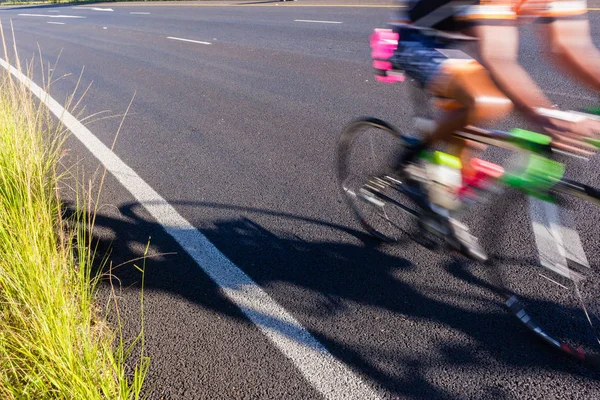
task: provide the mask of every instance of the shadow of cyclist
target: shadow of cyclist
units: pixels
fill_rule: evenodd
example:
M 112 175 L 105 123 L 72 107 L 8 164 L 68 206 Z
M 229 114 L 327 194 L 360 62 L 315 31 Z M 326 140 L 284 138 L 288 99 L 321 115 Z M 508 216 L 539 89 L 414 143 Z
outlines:
M 409 261 L 390 256 L 362 233 L 345 227 L 292 214 L 222 204 L 172 202 L 173 206 L 235 210 L 240 217 L 216 220 L 200 230 L 224 255 L 262 287 L 286 289 L 272 291 L 274 298 L 287 309 L 322 343 L 338 358 L 396 395 L 426 398 L 453 398 L 444 385 L 435 385 L 428 376 L 432 370 L 438 371 L 440 365 L 477 367 L 489 364 L 481 358 L 484 353 L 503 364 L 524 368 L 537 368 L 578 374 L 585 378 L 594 378 L 594 373 L 550 351 L 531 337 L 502 308 L 499 300 L 492 295 L 471 296 L 451 288 L 418 288 L 408 276 L 419 273 Z M 112 215 L 101 212 L 96 219 L 98 251 L 107 255 L 117 264 L 141 256 L 150 236 L 151 248 L 145 267 L 145 290 L 167 292 L 184 298 L 189 302 L 235 319 L 246 320 L 242 314 L 183 250 L 156 223 L 151 222 L 139 205 L 134 203 L 125 205 Z M 275 217 L 282 221 L 291 220 L 328 227 L 358 238 L 361 242 L 308 241 L 287 230 L 284 223 L 277 232 L 266 229 L 257 221 L 262 216 Z M 419 330 L 429 323 L 470 339 L 467 344 L 457 344 L 453 339 L 433 351 L 433 358 L 422 358 Z M 368 337 L 357 337 L 354 331 L 343 332 L 340 328 L 350 318 L 359 327 L 366 323 L 365 333 L 379 323 L 382 330 L 397 329 L 398 345 L 389 348 Z M 129 263 L 111 271 L 123 287 L 140 287 L 140 272 Z M 442 296 L 459 299 L 470 304 L 492 304 L 491 308 L 468 307 L 445 301 Z M 356 304 L 363 310 L 372 310 L 373 320 L 353 314 Z M 500 399 L 504 394 L 491 387 L 482 387 L 482 398 L 493 391 Z M 290 333 L 280 321 L 273 321 L 272 328 Z M 512 344 L 526 354 L 516 353 L 510 350 Z M 476 283 L 489 285 L 484 278 Z M 453 271 L 457 273 L 462 269 L 456 266 Z

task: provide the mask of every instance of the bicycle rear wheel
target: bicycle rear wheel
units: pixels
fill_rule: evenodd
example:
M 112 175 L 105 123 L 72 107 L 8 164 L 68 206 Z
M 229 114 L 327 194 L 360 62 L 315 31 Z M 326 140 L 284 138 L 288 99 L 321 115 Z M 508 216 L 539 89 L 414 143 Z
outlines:
M 373 118 L 363 118 L 348 125 L 342 132 L 337 148 L 337 165 L 338 183 L 345 200 L 364 229 L 373 236 L 383 241 L 396 242 L 400 240 L 415 227 L 414 222 L 420 211 L 408 188 L 394 170 L 400 154 L 411 139 L 403 136 L 393 127 L 383 121 Z
M 573 182 L 561 181 L 553 190 L 559 204 L 568 204 L 569 207 L 559 207 L 555 204 L 529 198 L 529 213 L 532 219 L 531 232 L 535 245 L 532 249 L 520 248 L 527 253 L 523 257 L 497 258 L 492 262 L 491 268 L 508 308 L 526 328 L 549 345 L 579 360 L 596 367 L 600 367 L 600 272 L 597 265 L 589 262 L 583 251 L 583 247 L 574 227 L 579 213 L 583 212 L 588 216 L 597 215 L 600 211 L 598 207 L 598 191 Z M 517 239 L 513 239 L 515 245 L 522 246 Z M 572 195 L 582 200 L 574 201 Z M 504 214 L 509 215 L 510 211 L 505 209 Z M 515 206 L 508 209 L 515 211 Z

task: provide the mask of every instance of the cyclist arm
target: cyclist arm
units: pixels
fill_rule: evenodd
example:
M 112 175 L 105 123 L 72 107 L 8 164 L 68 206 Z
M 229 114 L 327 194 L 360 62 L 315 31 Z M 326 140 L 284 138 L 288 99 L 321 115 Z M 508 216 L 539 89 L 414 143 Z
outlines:
M 498 87 L 514 102 L 515 106 L 536 122 L 546 126 L 547 121 L 542 121 L 536 109 L 541 108 L 552 108 L 552 104 L 544 95 L 540 89 L 530 76 L 518 63 L 519 37 L 519 32 L 517 27 L 509 23 L 501 24 L 482 21 L 472 28 L 472 32 L 478 39 L 480 58 L 483 65 L 487 68 Z
M 597 92 L 600 92 L 600 53 L 591 40 L 589 21 L 583 14 L 581 18 L 573 19 L 547 18 L 542 20 L 540 27 L 542 43 L 548 47 L 549 52 L 556 56 L 551 58 L 559 63 L 568 73 L 572 74 L 578 78 L 585 84 L 592 88 Z

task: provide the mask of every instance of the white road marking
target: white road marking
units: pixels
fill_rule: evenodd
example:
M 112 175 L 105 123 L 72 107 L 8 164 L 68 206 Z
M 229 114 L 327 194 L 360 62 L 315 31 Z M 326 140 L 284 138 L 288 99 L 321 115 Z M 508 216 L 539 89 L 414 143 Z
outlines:
M 560 215 L 560 209 L 555 205 L 548 202 L 544 202 L 550 225 L 555 237 L 560 238 L 557 243 L 562 244 L 561 251 L 565 258 L 578 264 L 585 267 L 590 268 L 590 266 L 582 246 L 581 240 L 577 231 L 569 226 L 571 221 L 565 221 Z
M 296 22 L 316 23 L 337 24 L 341 24 L 344 22 L 333 21 L 329 21 L 311 20 L 293 20 Z
M 310 384 L 326 398 L 331 400 L 344 399 L 357 400 L 380 399 L 379 395 L 344 364 L 338 360 L 290 314 L 267 294 L 259 285 L 228 259 L 199 231 L 178 213 L 174 208 L 79 121 L 47 93 L 22 73 L 0 58 L 0 65 L 6 69 L 29 88 L 72 133 L 136 199 L 164 229 L 195 261 L 198 265 L 221 289 L 228 299 L 237 305 L 240 309 L 299 370 Z
M 111 8 L 90 7 L 77 6 L 79 7 L 71 7 L 74 9 L 87 9 L 97 11 L 102 11 L 113 12 L 115 11 Z
M 590 267 L 581 243 L 580 237 L 576 231 L 564 225 L 561 221 L 558 207 L 554 204 L 530 197 L 529 199 L 530 213 L 535 238 L 538 250 L 541 265 L 567 278 L 572 279 L 574 272 L 568 267 L 567 260 L 573 261 L 584 267 Z
M 173 37 L 167 37 L 167 39 L 176 40 L 181 41 L 194 43 L 201 44 L 210 45 L 211 43 L 209 42 L 193 40 L 189 39 Z
M 83 16 L 63 15 L 56 15 L 36 14 L 27 14 L 23 13 L 25 14 L 17 14 L 20 16 L 43 17 L 50 18 L 76 18 L 80 19 L 87 18 Z
M 151 13 L 147 12 L 130 12 L 130 14 L 139 15 L 148 15 Z
M 66 23 L 62 22 L 57 22 L 49 21 L 46 23 L 51 24 L 63 25 Z

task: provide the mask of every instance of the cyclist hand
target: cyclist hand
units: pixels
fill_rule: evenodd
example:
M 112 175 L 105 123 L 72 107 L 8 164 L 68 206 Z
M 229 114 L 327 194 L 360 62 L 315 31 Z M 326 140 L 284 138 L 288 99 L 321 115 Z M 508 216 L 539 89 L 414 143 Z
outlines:
M 591 155 L 595 147 L 585 142 L 584 139 L 590 137 L 598 136 L 600 132 L 600 120 L 580 114 L 560 112 L 556 112 L 557 117 L 546 115 L 549 113 L 541 113 L 537 115 L 537 119 L 540 124 L 553 138 L 553 146 L 564 150 L 577 152 L 582 154 Z

